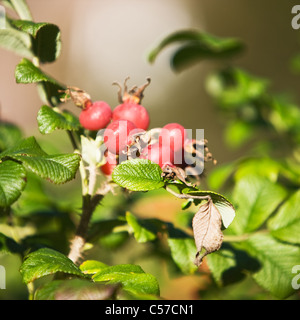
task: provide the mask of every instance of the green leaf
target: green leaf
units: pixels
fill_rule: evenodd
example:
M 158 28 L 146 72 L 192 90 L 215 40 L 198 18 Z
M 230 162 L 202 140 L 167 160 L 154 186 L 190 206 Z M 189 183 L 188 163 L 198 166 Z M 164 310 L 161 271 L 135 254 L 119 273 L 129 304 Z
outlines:
M 22 162 L 23 166 L 28 170 L 34 173 L 43 179 L 45 179 L 55 184 L 62 184 L 70 181 L 74 179 L 77 171 L 79 167 L 79 164 L 81 159 L 80 155 L 76 154 L 67 154 L 63 155 L 58 155 L 37 157 L 19 156 L 14 156 L 13 159 Z
M 22 20 L 32 20 L 32 16 L 28 7 L 25 0 L 9 0 L 9 1 L 19 16 Z
M 38 114 L 37 119 L 39 127 L 40 132 L 43 134 L 49 134 L 58 129 L 73 131 L 75 131 L 79 129 L 80 128 L 80 124 L 78 118 L 77 118 L 73 115 L 67 111 L 66 111 L 59 113 L 47 106 L 42 106 Z
M 2 159 L 9 156 L 9 157 L 20 156 L 31 156 L 29 157 L 36 156 L 43 156 L 47 155 L 41 148 L 34 137 L 31 137 L 20 141 L 12 147 L 6 150 L 0 154 L 0 159 Z
M 7 28 L 5 29 L 0 29 L 0 47 L 13 52 L 18 55 L 30 59 L 32 59 L 34 56 L 31 50 L 31 41 L 30 36 L 23 32 L 11 28 Z
M 194 265 L 195 258 L 196 252 L 197 254 L 197 249 L 195 244 L 195 240 L 192 238 L 187 237 L 183 238 L 177 238 L 169 237 L 168 240 L 168 244 L 170 248 L 172 258 L 181 271 L 185 274 L 194 274 L 197 270 L 198 268 Z
M 163 50 L 168 46 L 175 43 L 179 42 L 188 41 L 199 40 L 199 34 L 197 31 L 189 30 L 184 30 L 182 31 L 176 32 L 171 34 L 165 38 L 153 49 L 149 52 L 148 56 L 148 60 L 150 63 L 154 63 L 157 57 L 161 52 Z
M 164 185 L 163 179 L 161 175 L 162 171 L 160 167 L 156 164 L 148 160 L 140 159 L 136 159 L 134 160 L 126 161 L 117 166 L 114 171 L 112 175 L 113 181 L 118 184 L 118 185 L 131 191 L 147 191 L 159 189 L 163 187 Z
M 34 65 L 33 63 L 26 59 L 23 59 L 18 65 L 15 72 L 15 76 L 17 83 L 28 84 L 33 83 L 37 83 L 40 96 L 44 103 L 48 103 L 52 106 L 56 106 L 61 103 L 60 98 L 64 97 L 64 93 L 60 92 L 60 90 L 63 91 L 67 88 L 59 83 L 54 79 L 45 73 L 39 68 Z
M 56 184 L 62 184 L 74 179 L 80 163 L 81 158 L 79 154 L 70 154 L 49 156 L 39 146 L 34 137 L 32 137 L 18 143 L 15 147 L 11 148 L 0 154 L 0 159 L 11 159 L 20 162 L 28 170 L 34 173 L 40 177 Z
M 27 84 L 34 83 L 42 82 L 44 81 L 49 82 L 56 83 L 54 79 L 45 74 L 42 70 L 37 67 L 30 61 L 26 59 L 24 59 L 16 66 L 15 76 L 17 83 Z
M 300 201 L 300 191 L 298 191 L 287 200 L 283 205 L 275 216 L 268 221 L 268 226 L 271 231 L 272 235 L 280 240 L 296 244 L 300 244 L 300 209 L 299 205 Z
M 254 231 L 260 227 L 270 216 L 278 206 L 286 197 L 286 191 L 279 185 L 271 182 L 269 179 L 254 175 L 248 175 L 239 180 L 236 185 L 234 190 L 233 197 L 234 201 L 236 204 L 238 214 L 231 227 L 231 230 L 238 234 L 241 234 Z
M 43 248 L 32 253 L 27 256 L 21 266 L 20 271 L 23 278 L 24 283 L 28 284 L 38 279 L 48 275 L 54 274 L 58 272 L 62 272 L 68 274 L 84 277 L 84 275 L 76 265 L 69 259 L 64 255 L 58 252 L 48 248 Z
M 109 267 L 102 270 L 93 276 L 93 280 L 96 282 L 106 282 L 109 284 L 113 284 L 120 283 L 124 290 L 131 292 L 134 294 L 148 294 L 159 295 L 159 286 L 157 281 L 155 277 L 149 274 L 145 273 L 141 267 L 134 265 L 119 265 L 115 266 Z
M 20 128 L 13 124 L 5 122 L 0 122 L 0 152 L 1 152 L 9 148 L 10 148 L 22 139 L 23 134 Z
M 174 54 L 171 59 L 171 65 L 172 69 L 178 72 L 183 70 L 192 65 L 198 62 L 202 61 L 206 59 L 223 59 L 231 56 L 239 52 L 241 48 L 237 42 L 226 43 L 226 46 L 222 47 L 211 47 L 207 46 L 201 42 L 192 42 L 179 48 Z M 227 46 L 230 44 L 232 46 Z
M 0 162 L 0 207 L 8 207 L 12 205 L 21 195 L 21 193 L 24 189 L 26 185 L 26 174 L 25 170 L 22 165 L 12 161 L 6 161 L 4 162 Z
M 155 240 L 157 236 L 155 231 L 150 229 L 153 229 L 153 225 L 151 225 L 145 221 L 138 221 L 134 215 L 133 216 L 130 212 L 126 212 L 126 219 L 129 226 L 130 227 L 129 232 L 134 234 L 135 240 L 139 243 L 144 243 Z
M 256 100 L 261 98 L 265 93 L 268 87 L 268 82 L 264 79 L 252 76 L 243 70 L 235 68 L 229 68 L 208 76 L 206 87 L 209 94 L 216 99 L 222 108 L 229 110 L 239 109 L 239 119 L 248 122 L 256 117 L 256 110 L 251 104 Z
M 267 235 L 254 235 L 240 246 L 252 256 L 259 261 L 260 267 L 258 271 L 253 274 L 253 277 L 257 283 L 272 294 L 280 299 L 284 299 L 295 293 L 295 291 L 292 286 L 292 281 L 295 276 L 292 272 L 293 266 L 299 265 L 300 249 L 298 246 L 294 246 L 282 243 Z
M 149 53 L 148 58 L 149 62 L 153 64 L 159 53 L 163 51 L 168 46 L 172 44 L 183 44 L 174 54 L 171 60 L 171 65 L 175 71 L 179 71 L 185 68 L 189 65 L 204 59 L 211 59 L 228 57 L 241 51 L 242 45 L 237 39 L 223 39 L 195 30 L 181 30 L 183 31 L 176 32 L 168 36 L 164 39 Z
M 27 33 L 32 36 L 32 48 L 35 55 L 41 63 L 54 62 L 59 56 L 61 51 L 61 47 L 60 30 L 56 25 L 48 23 L 36 23 L 32 21 L 18 20 L 13 21 L 13 25 L 22 31 Z
M 235 120 L 228 124 L 225 133 L 225 138 L 227 145 L 231 147 L 232 148 L 238 148 L 240 147 L 251 139 L 254 135 L 256 130 L 254 126 L 243 121 L 239 121 Z
M 92 260 L 88 260 L 84 262 L 80 265 L 80 270 L 85 274 L 91 275 L 89 274 L 95 274 L 101 271 L 109 266 L 99 261 Z
M 240 250 L 229 244 L 224 243 L 221 250 L 211 255 L 207 256 L 207 261 L 209 268 L 212 273 L 213 277 L 219 286 L 224 286 L 232 284 L 238 282 L 242 281 L 247 275 L 257 271 L 260 269 L 260 263 L 254 258 L 248 255 L 244 250 Z

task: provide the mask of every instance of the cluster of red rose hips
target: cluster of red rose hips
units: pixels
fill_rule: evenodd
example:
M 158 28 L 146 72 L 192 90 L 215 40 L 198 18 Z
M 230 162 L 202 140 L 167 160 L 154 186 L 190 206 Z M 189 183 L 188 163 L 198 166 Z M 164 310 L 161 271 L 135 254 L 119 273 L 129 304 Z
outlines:
M 122 94 L 122 87 L 117 83 L 113 83 L 119 86 L 119 100 L 120 104 L 112 111 L 111 107 L 104 101 L 100 101 L 92 102 L 89 95 L 85 92 L 81 90 L 69 90 L 70 96 L 77 105 L 83 107 L 79 119 L 81 124 L 86 130 L 97 131 L 104 129 L 104 144 L 107 149 L 105 153 L 106 160 L 106 164 L 101 167 L 102 172 L 106 175 L 111 175 L 115 167 L 120 163 L 120 159 L 124 159 L 124 155 L 129 156 L 129 149 L 140 140 L 139 148 L 135 148 L 135 157 L 150 160 L 163 168 L 167 165 L 171 166 L 183 167 L 184 160 L 185 146 L 188 144 L 192 145 L 194 141 L 188 140 L 187 133 L 184 127 L 177 123 L 171 123 L 167 125 L 159 131 L 158 139 L 153 141 L 149 139 L 145 142 L 141 137 L 146 134 L 149 128 L 150 120 L 149 114 L 145 107 L 141 105 L 144 91 L 150 84 L 150 79 L 147 79 L 147 83 L 138 89 L 137 85 L 128 91 L 127 85 L 128 77 L 124 84 L 124 94 Z

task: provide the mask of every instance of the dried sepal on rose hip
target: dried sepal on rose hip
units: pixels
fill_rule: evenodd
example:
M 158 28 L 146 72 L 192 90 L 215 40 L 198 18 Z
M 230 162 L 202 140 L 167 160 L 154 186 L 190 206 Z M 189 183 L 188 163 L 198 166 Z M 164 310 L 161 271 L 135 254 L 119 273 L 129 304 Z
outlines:
M 118 93 L 120 105 L 115 108 L 112 116 L 113 120 L 126 120 L 130 121 L 135 124 L 136 127 L 144 130 L 148 130 L 150 122 L 150 118 L 148 112 L 145 107 L 140 104 L 144 96 L 145 89 L 149 86 L 151 82 L 150 78 L 147 79 L 147 83 L 140 87 L 135 86 L 130 90 L 128 90 L 127 83 L 129 79 L 127 77 L 124 83 L 124 88 L 117 82 L 113 83 L 113 85 L 117 85 L 119 88 L 119 93 Z
M 66 94 L 62 101 L 66 102 L 67 100 L 71 99 L 77 107 L 81 108 L 82 110 L 79 117 L 80 124 L 86 129 L 92 131 L 97 131 L 103 129 L 111 122 L 112 116 L 112 110 L 110 106 L 106 102 L 102 101 L 97 101 L 93 102 L 89 94 L 83 90 L 76 87 L 69 87 L 65 92 Z

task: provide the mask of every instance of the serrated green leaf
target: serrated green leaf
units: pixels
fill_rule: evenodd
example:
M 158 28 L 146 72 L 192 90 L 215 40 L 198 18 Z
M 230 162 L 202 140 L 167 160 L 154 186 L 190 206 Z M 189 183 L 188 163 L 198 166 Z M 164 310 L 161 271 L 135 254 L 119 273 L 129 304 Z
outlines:
M 155 277 L 149 274 L 146 274 L 141 267 L 134 265 L 117 265 L 104 269 L 93 276 L 93 280 L 96 282 L 106 282 L 109 284 L 115 284 L 120 283 L 124 290 L 131 292 L 135 294 L 148 294 L 159 295 L 159 286 L 157 281 Z
M 258 229 L 270 216 L 278 206 L 285 198 L 287 194 L 286 190 L 279 185 L 271 182 L 269 179 L 254 175 L 248 175 L 239 180 L 236 185 L 233 194 L 233 198 L 237 208 L 237 216 L 230 228 L 237 234 L 241 234 L 254 231 Z
M 11 148 L 0 154 L 0 159 L 11 159 L 20 162 L 28 170 L 34 173 L 40 177 L 56 184 L 62 184 L 74 179 L 80 163 L 81 158 L 79 154 L 70 154 L 49 156 L 39 146 L 34 137 L 32 137 L 22 141 L 12 148 Z
M 32 83 L 36 83 L 38 87 L 38 91 L 43 102 L 47 104 L 48 103 L 54 107 L 61 103 L 60 99 L 63 98 L 64 94 L 63 92 L 66 88 L 65 86 L 59 83 L 54 79 L 50 76 L 45 73 L 39 68 L 35 66 L 32 62 L 26 59 L 23 59 L 16 68 L 15 72 L 15 76 L 17 83 L 28 84 Z
M 84 262 L 80 265 L 80 270 L 85 274 L 95 274 L 101 271 L 105 268 L 109 267 L 109 266 L 99 261 L 92 260 L 88 260 Z
M 298 191 L 286 201 L 275 216 L 268 221 L 268 226 L 271 231 L 272 235 L 278 239 L 284 241 L 291 243 L 300 244 L 300 205 L 299 207 L 300 199 L 300 191 Z
M 129 212 L 127 212 L 126 215 L 126 219 L 128 224 L 130 228 L 129 232 L 133 232 L 134 236 L 138 243 L 144 243 L 155 240 L 157 236 L 153 229 L 153 225 L 147 224 L 147 222 L 143 221 L 139 221 L 136 217 Z
M 21 266 L 20 271 L 23 278 L 24 283 L 28 284 L 38 279 L 48 275 L 54 274 L 58 272 L 62 272 L 68 274 L 84 277 L 84 275 L 76 265 L 69 259 L 64 255 L 54 250 L 48 248 L 44 248 L 36 251 L 28 255 Z
M 78 118 L 77 118 L 72 114 L 66 111 L 59 113 L 47 106 L 42 106 L 38 114 L 37 119 L 39 127 L 40 132 L 43 134 L 49 134 L 58 129 L 73 131 L 75 131 L 79 129 L 80 128 L 80 124 Z
M 61 184 L 65 183 L 74 179 L 77 171 L 79 167 L 79 164 L 81 159 L 80 155 L 76 154 L 67 154 L 63 155 L 58 155 L 37 157 L 19 156 L 14 156 L 13 159 L 22 162 L 23 166 L 43 179 L 45 179 L 55 184 Z
M 160 167 L 156 164 L 148 160 L 140 159 L 135 159 L 133 160 L 125 161 L 116 167 L 112 175 L 113 181 L 122 187 L 132 191 L 147 191 L 159 189 L 163 187 L 164 183 L 161 175 L 162 171 Z
M 20 155 L 27 156 L 43 156 L 47 155 L 41 148 L 34 137 L 30 137 L 28 138 L 20 141 L 12 147 L 6 150 L 0 154 L 0 159 L 2 159 L 9 156 L 11 157 L 16 156 L 22 156 Z
M 272 294 L 278 298 L 283 299 L 287 298 L 295 292 L 292 286 L 292 281 L 295 276 L 292 272 L 294 266 L 299 265 L 300 249 L 299 247 L 282 243 L 276 240 L 269 235 L 255 235 L 245 242 L 241 244 L 241 248 L 245 250 L 252 256 L 259 261 L 260 267 L 257 272 L 253 273 L 253 277 L 257 283 Z
M 4 162 L 0 162 L 0 207 L 8 207 L 12 205 L 20 196 L 26 185 L 26 172 L 22 165 L 12 161 L 6 161 Z
M 35 66 L 32 62 L 27 59 L 23 59 L 17 66 L 15 72 L 15 76 L 17 83 L 27 84 L 32 83 L 36 83 L 45 81 L 47 82 L 51 82 L 55 84 L 56 82 L 54 79 L 47 75 L 39 68 Z

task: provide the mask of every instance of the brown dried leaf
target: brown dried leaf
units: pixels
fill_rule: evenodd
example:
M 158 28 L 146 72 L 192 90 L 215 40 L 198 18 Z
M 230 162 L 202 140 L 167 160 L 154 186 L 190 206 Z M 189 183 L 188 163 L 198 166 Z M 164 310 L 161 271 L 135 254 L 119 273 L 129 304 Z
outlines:
M 221 247 L 223 242 L 222 223 L 222 218 L 220 213 L 217 208 L 210 199 L 206 204 L 202 205 L 193 220 L 193 224 L 194 236 L 196 244 L 197 250 L 198 250 L 195 261 L 195 265 L 199 267 L 202 263 L 204 257 L 209 254 L 219 250 Z

